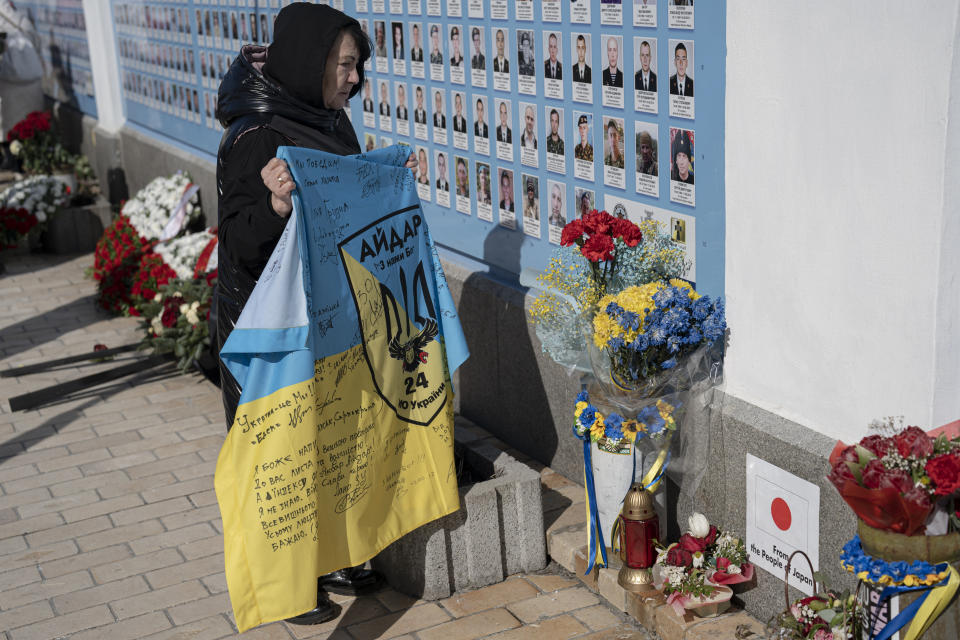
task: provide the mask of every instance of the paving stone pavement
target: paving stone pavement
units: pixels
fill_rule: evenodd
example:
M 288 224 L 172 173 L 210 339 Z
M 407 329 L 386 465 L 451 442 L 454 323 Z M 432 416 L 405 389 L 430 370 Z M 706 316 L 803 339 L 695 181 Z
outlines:
M 132 354 L 107 363 L 90 363 L 0 380 L 0 640 L 89 639 L 105 640 L 154 639 L 210 640 L 236 636 L 223 571 L 222 528 L 213 488 L 214 465 L 225 433 L 219 391 L 198 375 L 182 376 L 169 364 L 90 390 L 64 395 L 36 410 L 11 413 L 8 398 L 115 366 L 139 356 Z M 242 634 L 251 640 L 298 638 L 428 640 L 492 639 L 509 640 L 588 638 L 595 640 L 649 639 L 645 630 L 611 609 L 577 579 L 546 573 L 511 577 L 506 582 L 432 602 L 421 602 L 389 589 L 365 598 L 332 597 L 343 608 L 339 618 L 324 625 L 303 628 L 275 622 Z M 0 256 L 8 269 L 0 280 L 0 370 L 86 352 L 99 342 L 112 347 L 137 341 L 137 318 L 111 318 L 94 307 L 94 283 L 82 276 L 93 256 L 69 257 L 27 254 Z M 556 492 L 549 508 L 563 496 Z

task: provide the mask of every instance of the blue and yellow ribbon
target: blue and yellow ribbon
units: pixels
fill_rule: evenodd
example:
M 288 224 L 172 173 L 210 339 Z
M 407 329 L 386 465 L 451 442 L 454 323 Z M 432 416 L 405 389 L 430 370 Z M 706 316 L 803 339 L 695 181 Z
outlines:
M 593 421 L 596 409 L 589 405 L 585 389 L 578 394 L 575 412 L 575 418 L 572 432 L 583 444 L 585 503 L 588 540 L 588 557 L 585 575 L 589 575 L 595 566 L 606 567 L 608 562 L 605 540 L 601 527 L 592 466 L 591 437 L 590 429 L 584 425 L 580 415 L 589 410 L 588 421 Z M 644 489 L 655 493 L 661 482 L 670 460 L 669 448 L 673 433 L 668 433 L 662 442 L 656 459 L 640 481 Z M 619 528 L 618 518 L 611 532 L 611 548 L 618 549 L 617 539 Z M 634 468 L 631 479 L 636 478 L 636 459 L 634 454 L 633 460 Z M 624 494 L 630 489 L 626 487 Z

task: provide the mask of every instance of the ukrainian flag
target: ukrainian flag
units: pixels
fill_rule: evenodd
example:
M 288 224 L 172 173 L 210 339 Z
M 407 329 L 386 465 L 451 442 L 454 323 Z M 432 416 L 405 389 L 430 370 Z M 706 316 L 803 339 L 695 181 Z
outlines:
M 316 606 L 317 575 L 365 562 L 403 534 L 459 508 L 453 454 L 452 373 L 469 355 L 459 322 L 420 204 L 411 171 L 403 167 L 411 149 L 396 146 L 349 158 L 293 147 L 282 147 L 277 154 L 287 162 L 298 188 L 293 197 L 294 209 L 278 243 L 220 355 L 243 389 L 238 410 L 217 462 L 215 486 L 224 525 L 226 578 L 239 631 L 267 622 L 297 615 Z

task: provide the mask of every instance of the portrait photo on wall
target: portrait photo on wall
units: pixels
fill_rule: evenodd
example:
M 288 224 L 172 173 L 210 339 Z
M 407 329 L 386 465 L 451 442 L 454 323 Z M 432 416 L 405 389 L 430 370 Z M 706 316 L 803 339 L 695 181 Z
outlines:
M 575 213 L 576 217 L 581 218 L 588 213 L 596 208 L 595 191 L 582 187 L 576 187 L 574 191 L 575 207 Z
M 384 20 L 374 20 L 374 48 L 373 53 L 375 61 L 376 69 L 378 73 L 388 73 L 388 55 L 386 39 L 386 24 Z
M 544 31 L 542 35 L 546 59 L 544 63 L 544 93 L 546 97 L 556 99 L 563 99 L 563 61 L 562 51 L 562 32 Z
M 513 161 L 514 157 L 513 150 L 513 140 L 511 124 L 511 100 L 497 98 L 495 102 L 498 116 L 496 132 L 497 157 L 502 160 Z
M 455 156 L 454 160 L 455 162 L 454 169 L 456 193 L 456 207 L 457 211 L 466 215 L 471 215 L 471 210 L 470 175 L 469 160 L 465 157 Z
M 559 181 L 547 180 L 548 198 L 548 241 L 552 244 L 559 244 L 561 239 L 562 229 L 567 221 L 565 199 L 565 185 Z
M 537 176 L 529 174 L 521 174 L 522 216 L 523 214 L 523 230 L 525 234 L 537 238 L 541 238 L 540 225 L 540 213 L 539 180 Z
M 372 91 L 372 80 L 369 78 L 365 78 L 363 83 L 362 96 L 363 94 L 362 102 L 363 118 L 364 126 L 370 128 L 375 127 L 375 120 L 374 116 L 375 108 Z
M 445 60 L 443 40 L 440 35 L 443 25 L 435 23 L 429 23 L 430 47 L 430 51 L 429 55 L 431 79 L 435 81 L 444 81 L 444 60 Z
M 520 115 L 523 126 L 520 137 L 521 155 L 521 159 L 522 163 L 532 166 L 537 166 L 536 161 L 536 151 L 538 147 L 536 104 L 521 102 L 519 106 Z M 534 158 L 531 160 L 524 160 L 524 155 Z
M 490 165 L 482 162 L 476 162 L 476 189 L 477 215 L 479 219 L 486 221 L 492 221 L 492 209 L 491 178 Z
M 363 34 L 367 37 L 368 40 L 371 40 L 370 31 L 370 20 L 365 18 L 359 20 Z M 364 63 L 364 69 L 370 72 L 372 63 L 372 57 L 367 59 Z
M 640 36 L 633 39 L 633 46 L 635 62 L 634 70 L 635 111 L 657 114 L 658 110 L 657 73 L 657 38 L 645 37 Z
M 483 95 L 476 96 L 474 107 L 474 119 L 473 123 L 474 143 L 475 152 L 489 156 L 490 154 L 489 146 L 490 126 L 487 120 L 488 106 L 487 97 Z
M 381 80 L 379 84 L 379 91 L 378 93 L 380 101 L 378 107 L 380 125 L 380 129 L 386 131 L 392 131 L 392 113 L 390 101 L 390 93 L 387 81 Z
M 592 132 L 593 128 L 593 113 L 573 111 L 573 117 L 576 128 L 578 141 L 574 149 L 574 173 L 577 178 L 590 181 L 594 181 L 594 152 Z
M 453 95 L 454 111 L 452 125 L 453 131 L 454 147 L 464 150 L 469 149 L 468 138 L 468 131 L 467 120 L 465 112 L 466 107 L 465 102 L 466 99 L 464 91 L 454 91 Z
M 653 197 L 659 197 L 658 138 L 658 127 L 656 123 L 650 123 L 635 121 L 636 161 L 636 192 Z
M 406 75 L 406 54 L 404 42 L 404 23 L 399 21 L 395 21 L 391 23 L 392 45 L 391 56 L 392 54 L 394 73 L 400 75 Z
M 513 171 L 502 167 L 499 169 L 498 184 L 499 208 L 503 211 L 515 213 L 515 203 L 513 183 Z
M 442 89 L 433 89 L 433 113 L 432 117 L 433 129 L 433 141 L 439 144 L 447 145 L 447 120 L 445 112 L 445 91 Z
M 450 72 L 450 82 L 458 84 L 465 84 L 465 66 L 462 45 L 462 27 L 458 25 L 453 25 L 449 27 L 449 40 L 448 45 Z
M 500 91 L 510 91 L 510 63 L 509 54 L 510 50 L 508 41 L 509 37 L 509 29 L 499 28 L 492 29 L 493 35 L 493 50 L 495 56 L 492 63 L 493 69 L 494 89 Z
M 487 75 L 486 71 L 487 63 L 487 59 L 485 53 L 485 31 L 484 27 L 473 26 L 470 28 L 471 44 L 471 85 L 475 87 L 486 88 L 487 84 Z
M 395 82 L 395 116 L 397 131 L 399 135 L 409 136 L 409 112 L 407 104 L 407 91 L 405 82 Z
M 695 182 L 694 178 L 695 160 L 695 138 L 694 131 L 670 127 L 671 148 L 670 173 L 670 200 L 691 206 L 695 206 Z
M 414 85 L 414 98 L 415 98 L 413 115 L 414 117 L 414 134 L 416 138 L 423 140 L 427 140 L 427 126 L 428 114 L 426 108 L 426 100 L 425 89 L 423 85 Z
M 450 193 L 449 172 L 447 164 L 448 160 L 448 156 L 446 152 L 439 150 L 434 150 L 434 165 L 436 169 L 435 187 L 436 189 L 437 203 L 448 208 L 450 207 Z
M 604 131 L 604 185 L 625 189 L 624 156 L 624 119 L 615 117 L 604 117 L 603 121 Z
M 431 181 L 429 165 L 429 158 L 427 149 L 422 146 L 416 146 L 417 164 L 416 180 L 418 195 L 422 200 L 431 201 Z
M 544 110 L 547 129 L 545 146 L 547 170 L 555 173 L 566 174 L 564 132 L 564 108 L 545 105 Z
M 534 34 L 534 30 L 522 29 L 518 29 L 516 34 L 518 51 L 517 59 L 518 63 L 518 90 L 520 94 L 536 95 L 536 60 Z
M 572 52 L 571 75 L 574 101 L 590 104 L 593 104 L 592 70 L 591 66 L 592 62 L 591 33 L 571 33 Z
M 670 104 L 669 111 L 670 116 L 693 119 L 695 115 L 695 108 L 694 95 L 695 85 L 692 71 L 695 67 L 694 60 L 694 44 L 692 40 L 679 40 L 669 39 L 669 49 L 671 53 L 670 68 L 669 95 Z
M 423 41 L 422 24 L 418 22 L 410 23 L 411 39 L 412 40 L 410 52 L 411 75 L 416 78 L 424 78 L 424 60 Z
M 623 108 L 624 100 L 623 94 L 624 88 L 624 77 L 621 53 L 623 49 L 623 37 L 611 34 L 605 34 L 600 37 L 602 44 L 602 53 L 605 64 L 602 74 L 602 105 L 610 107 Z

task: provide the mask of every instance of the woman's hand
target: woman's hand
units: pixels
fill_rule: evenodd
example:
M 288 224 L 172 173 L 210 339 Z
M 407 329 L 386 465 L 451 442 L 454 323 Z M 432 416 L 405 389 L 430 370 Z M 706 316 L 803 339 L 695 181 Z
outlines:
M 418 165 L 415 154 L 411 153 L 409 156 L 407 161 L 404 166 L 407 168 L 411 169 L 414 173 L 415 176 Z
M 284 218 L 288 217 L 292 210 L 292 193 L 296 187 L 289 172 L 286 162 L 278 158 L 273 158 L 261 169 L 261 177 L 264 184 L 271 193 L 271 205 L 273 209 L 279 216 Z

